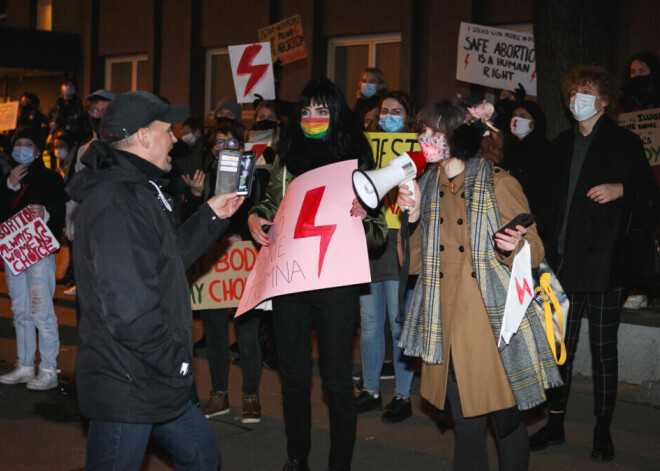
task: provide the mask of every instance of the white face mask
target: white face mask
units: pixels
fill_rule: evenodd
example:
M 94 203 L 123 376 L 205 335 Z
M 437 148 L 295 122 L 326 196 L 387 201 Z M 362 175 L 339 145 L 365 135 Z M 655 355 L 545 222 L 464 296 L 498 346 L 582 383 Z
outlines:
M 516 117 L 514 116 L 511 120 L 510 127 L 512 134 L 521 140 L 531 133 L 532 129 L 530 126 L 533 120 L 526 119 L 521 117 Z
M 576 93 L 574 97 L 571 99 L 569 107 L 574 117 L 578 122 L 585 121 L 599 112 L 602 108 L 596 110 L 595 105 L 596 96 L 586 94 Z
M 67 150 L 62 148 L 57 148 L 59 149 L 55 149 L 54 153 L 57 158 L 61 160 L 65 159 L 68 155 L 68 151 Z
M 193 146 L 194 145 L 196 140 L 194 134 L 190 133 L 186 134 L 185 133 L 182 137 L 182 141 L 191 146 Z

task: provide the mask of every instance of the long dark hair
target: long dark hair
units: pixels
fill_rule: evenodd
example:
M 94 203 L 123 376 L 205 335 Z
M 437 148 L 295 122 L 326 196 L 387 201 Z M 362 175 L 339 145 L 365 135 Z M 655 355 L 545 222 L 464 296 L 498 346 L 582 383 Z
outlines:
M 371 168 L 375 166 L 371 149 L 356 116 L 351 111 L 341 90 L 332 82 L 326 78 L 314 79 L 307 83 L 301 93 L 294 119 L 289 129 L 287 138 L 283 144 L 281 154 L 285 162 L 288 154 L 294 154 L 302 148 L 302 144 L 306 138 L 302 133 L 300 126 L 302 109 L 309 106 L 313 103 L 326 106 L 330 114 L 330 122 L 327 136 L 324 140 L 330 152 L 336 156 L 339 160 L 358 159 L 358 165 Z

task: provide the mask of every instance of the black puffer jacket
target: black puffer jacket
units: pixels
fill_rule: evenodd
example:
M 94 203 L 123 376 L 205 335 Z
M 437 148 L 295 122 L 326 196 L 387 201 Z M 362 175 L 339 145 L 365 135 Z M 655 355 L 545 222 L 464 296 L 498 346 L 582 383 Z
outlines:
M 227 227 L 229 221 L 219 219 L 208 205 L 203 205 L 177 231 L 161 194 L 151 181 L 157 180 L 160 172 L 156 167 L 134 155 L 112 149 L 96 140 L 82 159 L 87 167 L 76 173 L 66 189 L 73 200 L 80 203 L 77 219 L 74 252 L 78 299 L 81 311 L 76 372 L 80 410 L 84 416 L 98 420 L 135 423 L 156 423 L 173 419 L 185 411 L 192 382 L 192 343 L 190 296 L 185 269 L 210 246 Z

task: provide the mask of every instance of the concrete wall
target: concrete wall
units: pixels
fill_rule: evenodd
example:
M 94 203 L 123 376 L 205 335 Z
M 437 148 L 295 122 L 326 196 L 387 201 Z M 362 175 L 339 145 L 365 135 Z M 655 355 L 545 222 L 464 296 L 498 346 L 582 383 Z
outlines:
M 658 359 L 660 355 L 660 327 L 622 322 L 619 328 L 618 336 L 619 358 L 619 381 L 624 381 L 635 384 L 641 384 L 646 381 L 660 381 L 660 363 Z M 587 318 L 582 318 L 579 341 L 574 362 L 574 373 L 592 377 L 592 366 L 589 342 L 589 328 Z M 654 313 L 654 317 L 660 314 Z

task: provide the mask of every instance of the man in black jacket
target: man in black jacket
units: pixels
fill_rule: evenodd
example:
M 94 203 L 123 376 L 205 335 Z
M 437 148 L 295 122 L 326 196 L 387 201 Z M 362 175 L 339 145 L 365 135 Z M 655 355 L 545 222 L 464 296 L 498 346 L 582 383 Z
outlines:
M 225 231 L 230 217 L 244 200 L 233 194 L 214 196 L 176 231 L 173 224 L 171 199 L 161 191 L 161 176 L 171 168 L 170 150 L 175 140 L 170 124 L 182 121 L 188 114 L 188 108 L 167 105 L 152 94 L 137 91 L 120 94 L 107 108 L 101 126 L 101 140 L 94 141 L 82 160 L 86 167 L 75 175 L 67 187 L 68 195 L 80 204 L 76 224 L 76 242 L 73 253 L 81 315 L 76 372 L 78 396 L 81 413 L 90 419 L 86 460 L 87 469 L 139 469 L 150 436 L 172 454 L 178 469 L 217 469 L 219 460 L 217 438 L 203 415 L 188 399 L 192 383 L 192 362 L 193 358 L 190 301 L 185 269 Z
M 564 419 L 583 308 L 587 307 L 592 358 L 596 423 L 593 439 L 592 459 L 609 461 L 615 457 L 610 429 L 616 398 L 618 375 L 617 335 L 621 300 L 621 287 L 625 282 L 630 250 L 636 248 L 629 237 L 637 221 L 651 221 L 654 213 L 657 189 L 640 138 L 636 135 L 618 126 L 614 120 L 618 113 L 618 86 L 609 74 L 601 67 L 577 67 L 565 80 L 562 87 L 563 96 L 576 121 L 572 129 L 565 131 L 553 141 L 553 189 L 551 193 L 556 202 L 554 224 L 546 248 L 546 254 L 569 298 L 570 308 L 566 321 L 565 341 L 567 350 L 567 362 L 560 368 L 565 385 L 549 393 L 549 422 L 530 438 L 530 450 L 538 450 L 564 441 Z

